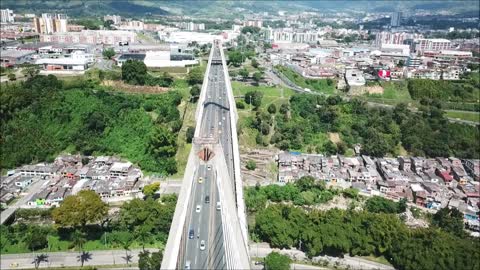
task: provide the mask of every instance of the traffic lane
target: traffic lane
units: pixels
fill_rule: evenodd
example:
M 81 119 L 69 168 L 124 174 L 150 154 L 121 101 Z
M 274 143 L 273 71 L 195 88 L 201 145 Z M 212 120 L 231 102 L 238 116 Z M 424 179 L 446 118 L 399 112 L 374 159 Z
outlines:
M 210 217 L 209 204 L 205 203 L 206 196 L 210 196 L 211 185 L 212 181 L 212 177 L 211 170 L 206 169 L 204 172 L 204 176 L 203 189 L 201 200 L 199 203 L 201 204 L 201 212 L 199 213 L 201 217 L 199 225 L 200 226 L 199 233 L 198 242 L 207 241 L 208 237 L 210 233 L 209 226 Z M 200 269 L 204 269 L 208 268 L 206 264 L 208 260 L 208 245 L 207 243 L 205 250 L 200 250 L 200 245 L 197 250 L 198 256 L 198 262 L 196 266 Z
M 196 212 L 196 208 L 199 203 L 201 199 L 203 186 L 198 182 L 199 177 L 204 177 L 205 172 L 206 168 L 204 165 L 200 165 L 198 169 L 197 173 L 194 179 L 194 190 L 193 192 L 190 216 L 190 221 L 186 237 L 188 244 L 187 243 L 186 258 L 185 263 L 189 260 L 192 266 L 198 263 L 198 256 L 199 241 L 197 236 L 200 232 L 198 224 L 201 224 L 198 220 L 202 216 Z M 191 229 L 195 230 L 194 231 L 194 238 L 190 239 L 188 235 Z
M 197 179 L 200 173 L 201 167 L 199 167 L 194 175 L 192 191 L 192 196 L 189 203 L 190 205 L 189 213 L 188 215 L 188 219 L 186 235 L 183 236 L 185 240 L 185 245 L 184 265 L 187 265 L 187 262 L 193 263 L 191 262 L 194 261 L 194 254 L 192 254 L 195 243 L 189 237 L 189 233 L 191 229 L 193 229 L 194 216 L 195 206 L 196 206 L 195 201 L 195 195 L 197 192 Z

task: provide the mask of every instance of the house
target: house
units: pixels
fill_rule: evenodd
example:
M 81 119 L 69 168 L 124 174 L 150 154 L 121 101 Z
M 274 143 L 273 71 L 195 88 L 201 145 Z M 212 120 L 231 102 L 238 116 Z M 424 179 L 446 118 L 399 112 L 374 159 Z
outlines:
M 459 184 L 462 185 L 466 184 L 468 180 L 467 175 L 463 167 L 459 167 L 455 166 L 456 167 L 452 167 L 452 170 L 453 178 L 458 181 Z
M 410 158 L 402 157 L 398 157 L 398 161 L 400 166 L 400 170 L 405 171 L 410 171 L 411 169 L 411 160 Z
M 477 160 L 470 159 L 468 160 L 463 160 L 463 164 L 465 169 L 469 174 L 475 181 L 480 181 L 480 160 L 476 159 Z
M 419 184 L 412 184 L 410 187 L 412 191 L 414 199 L 414 203 L 422 207 L 426 207 L 427 203 L 427 194 L 428 192 Z
M 19 187 L 23 189 L 29 185 L 33 182 L 33 178 L 28 176 L 25 176 L 21 177 L 15 181 L 15 186 Z
M 110 176 L 113 177 L 125 177 L 127 176 L 129 171 L 132 166 L 132 163 L 128 162 L 114 162 L 109 171 L 110 171 Z
M 435 172 L 437 176 L 438 176 L 446 183 L 452 182 L 453 178 L 449 173 L 448 171 L 443 169 L 439 169 L 437 168 Z
M 0 66 L 3 67 L 13 67 L 21 64 L 28 63 L 32 61 L 32 57 L 35 52 L 33 51 L 10 50 L 1 50 L 0 55 Z

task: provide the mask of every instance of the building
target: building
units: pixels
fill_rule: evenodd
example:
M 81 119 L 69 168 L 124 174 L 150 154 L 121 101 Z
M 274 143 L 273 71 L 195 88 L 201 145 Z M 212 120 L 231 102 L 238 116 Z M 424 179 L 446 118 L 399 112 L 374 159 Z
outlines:
M 349 87 L 351 87 L 364 86 L 366 82 L 364 77 L 363 76 L 363 72 L 359 71 L 361 70 L 353 69 L 347 69 L 345 72 L 345 79 Z
M 375 36 L 375 46 L 380 48 L 384 44 L 404 44 L 406 40 L 409 40 L 423 38 L 423 35 L 415 33 L 399 32 L 381 31 L 383 32 L 377 32 Z
M 243 23 L 243 26 L 247 26 L 254 27 L 262 28 L 262 26 L 263 22 L 260 20 L 248 20 Z
M 396 57 L 394 56 L 404 57 L 408 57 L 410 52 L 410 47 L 409 45 L 397 44 L 382 44 L 381 47 L 381 55 L 384 56 L 391 56 Z
M 411 51 L 413 51 L 421 54 L 425 51 L 436 51 L 449 50 L 451 47 L 451 43 L 449 40 L 445 39 L 418 39 L 411 41 L 406 41 L 410 43 L 411 47 Z
M 120 43 L 135 43 L 136 39 L 136 33 L 127 31 L 103 30 L 83 30 L 80 32 L 58 33 L 50 34 L 44 34 L 40 35 L 40 42 L 65 43 L 74 43 L 91 44 L 95 44 L 116 45 Z
M 55 58 L 42 58 L 38 59 L 35 63 L 43 68 L 43 70 L 50 71 L 84 71 L 88 68 L 90 64 L 94 62 L 94 58 L 93 54 L 87 54 L 81 51 L 74 51 L 69 57 Z
M 34 29 L 36 33 L 43 34 L 62 33 L 66 33 L 68 30 L 67 16 L 64 14 L 59 14 L 43 13 L 41 17 L 37 17 L 33 18 Z
M 394 12 L 391 17 L 391 19 L 390 26 L 393 27 L 399 27 L 401 24 L 401 16 L 402 16 L 401 12 Z
M 0 66 L 5 67 L 13 67 L 19 64 L 27 63 L 31 61 L 32 60 L 32 56 L 35 52 L 36 51 L 32 51 L 10 50 L 2 50 L 0 53 Z
M 147 51 L 143 53 L 136 53 L 134 54 L 130 53 L 121 55 L 116 59 L 117 65 L 121 66 L 121 65 L 128 60 L 136 60 L 143 61 L 147 67 L 151 68 L 168 67 L 182 67 L 194 65 L 198 64 L 198 60 L 195 59 L 194 55 L 187 51 L 185 46 L 171 45 L 169 49 L 165 50 L 155 50 Z
M 106 15 L 103 17 L 103 21 L 105 21 L 105 22 L 110 20 L 111 21 L 112 21 L 114 25 L 116 25 L 120 24 L 122 20 L 121 16 L 117 15 Z
M 14 21 L 14 15 L 13 10 L 7 9 L 1 9 L 0 12 L 0 22 L 3 23 L 13 23 Z

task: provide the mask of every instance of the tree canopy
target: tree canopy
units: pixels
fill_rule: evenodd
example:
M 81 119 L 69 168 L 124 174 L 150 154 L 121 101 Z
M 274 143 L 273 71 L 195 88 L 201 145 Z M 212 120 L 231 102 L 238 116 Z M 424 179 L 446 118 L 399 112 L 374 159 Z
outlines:
M 80 226 L 83 227 L 89 223 L 93 223 L 99 221 L 105 217 L 108 211 L 108 205 L 104 203 L 95 191 L 89 190 L 83 190 L 78 193 L 79 194 L 67 196 L 60 206 L 53 211 L 52 215 L 56 223 L 62 226 L 67 227 L 71 226 L 76 227 Z
M 290 270 L 290 264 L 292 261 L 288 256 L 280 254 L 281 253 L 276 252 L 272 252 L 266 256 L 265 259 L 265 269 L 268 270 L 268 269 L 273 270 Z

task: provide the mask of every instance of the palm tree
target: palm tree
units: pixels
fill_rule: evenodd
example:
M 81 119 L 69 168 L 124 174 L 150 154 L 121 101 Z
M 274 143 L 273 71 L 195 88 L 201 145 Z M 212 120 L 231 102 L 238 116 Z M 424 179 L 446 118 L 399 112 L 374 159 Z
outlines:
M 81 267 L 83 267 L 85 260 L 86 256 L 82 256 L 84 252 L 83 251 L 83 247 L 86 241 L 86 234 L 78 229 L 74 231 L 74 232 L 72 235 L 72 241 L 76 248 L 78 248 L 80 253 L 79 258 L 81 263 Z
M 113 235 L 113 241 L 120 245 L 126 251 L 126 255 L 124 259 L 125 259 L 127 264 L 129 264 L 131 259 L 131 255 L 130 257 L 128 253 L 129 249 L 129 248 L 133 242 L 134 239 L 132 234 L 126 231 L 117 231 L 112 233 Z
M 143 252 L 145 252 L 145 244 L 152 236 L 152 235 L 149 229 L 145 227 L 141 226 L 143 227 L 138 227 L 135 231 L 135 238 L 141 243 Z

